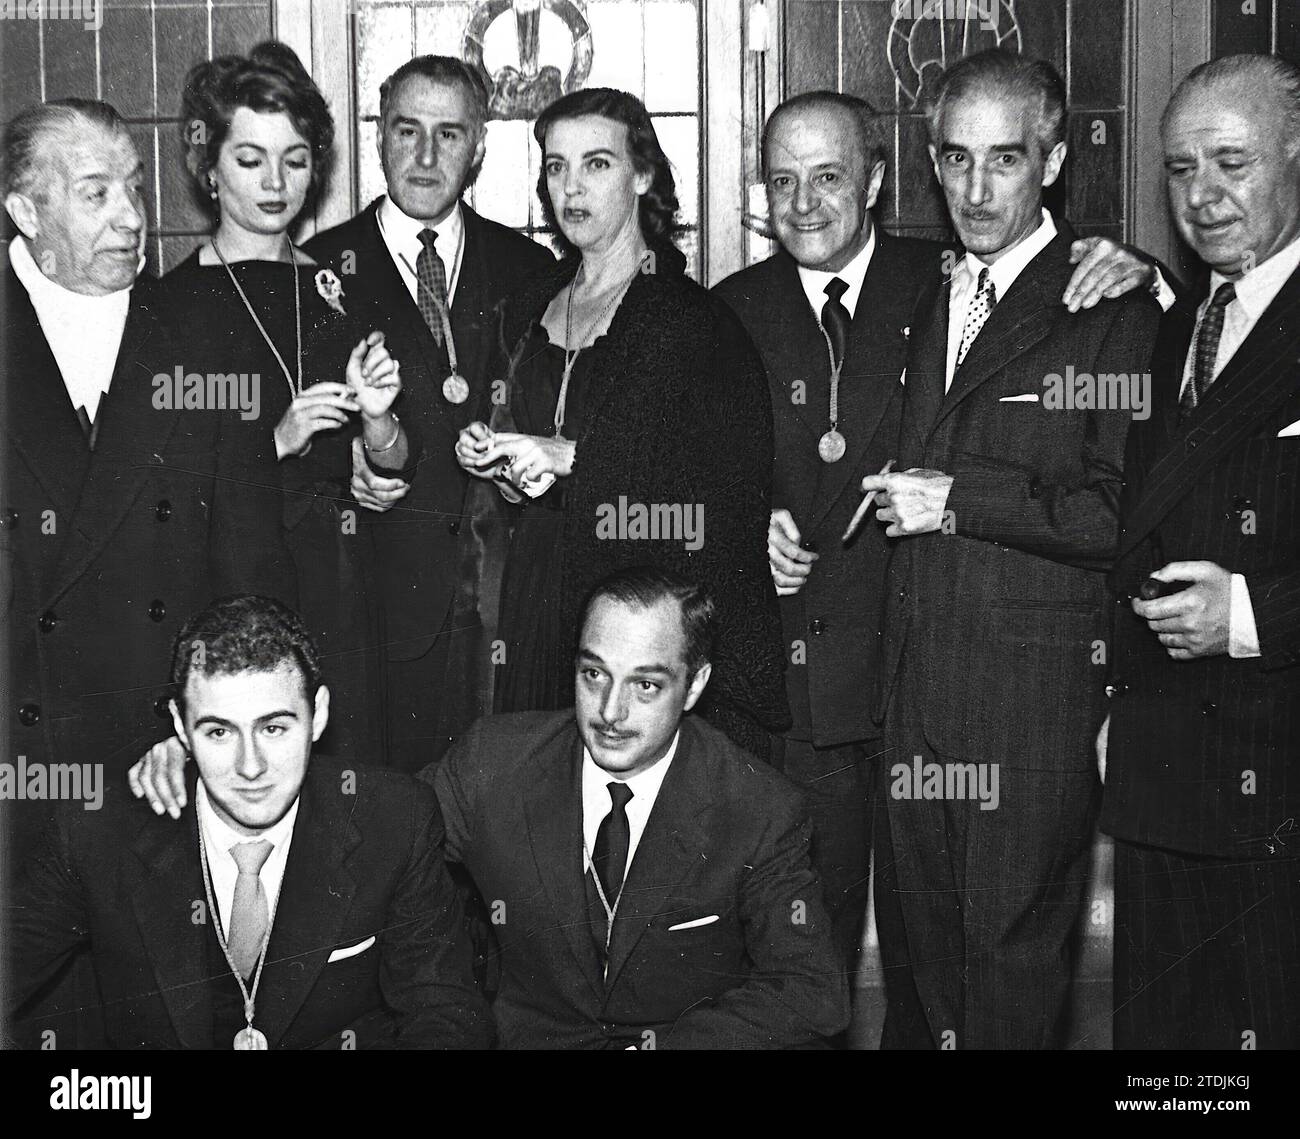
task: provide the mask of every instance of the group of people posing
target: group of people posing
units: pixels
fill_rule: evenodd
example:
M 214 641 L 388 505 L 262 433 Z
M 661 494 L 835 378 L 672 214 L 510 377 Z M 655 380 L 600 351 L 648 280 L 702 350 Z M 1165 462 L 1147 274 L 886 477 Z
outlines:
M 1097 809 L 1115 847 L 1115 1046 L 1292 1047 L 1300 1030 L 1300 495 L 1300 68 L 1270 56 L 1234 56 L 1198 67 L 1178 86 L 1161 123 L 1172 219 L 1206 272 L 1187 288 L 1140 250 L 1076 234 L 1043 203 L 1067 160 L 1065 88 L 1049 63 L 994 50 L 955 62 L 932 91 L 929 148 L 959 245 L 891 237 L 872 219 L 888 156 L 878 116 L 859 98 L 821 90 L 788 98 L 765 123 L 761 155 L 778 253 L 705 291 L 674 244 L 676 183 L 644 105 L 603 87 L 563 95 L 538 117 L 539 199 L 559 254 L 476 214 L 461 199 L 484 159 L 487 94 L 475 69 L 446 56 L 412 58 L 382 84 L 377 139 L 387 192 L 352 220 L 294 244 L 330 170 L 333 125 L 323 97 L 290 49 L 273 42 L 193 67 L 181 101 L 185 163 L 213 229 L 189 258 L 156 281 L 143 278 L 143 166 L 123 122 L 107 104 L 67 98 L 27 109 L 6 126 L 3 177 L 12 237 L 5 291 L 3 550 L 10 576 L 6 758 L 27 767 L 98 764 L 108 773 L 104 810 L 10 801 L 6 834 L 23 867 L 8 907 L 16 1043 L 52 1030 L 115 1047 L 799 1047 L 843 1043 L 871 873 L 888 1003 L 884 1048 L 1049 1048 L 1067 1045 L 1069 990 Z M 1049 400 L 1049 383 L 1119 376 L 1152 395 L 1148 419 L 1126 399 Z M 609 525 L 639 510 L 654 526 Z M 250 407 L 212 397 L 252 390 Z

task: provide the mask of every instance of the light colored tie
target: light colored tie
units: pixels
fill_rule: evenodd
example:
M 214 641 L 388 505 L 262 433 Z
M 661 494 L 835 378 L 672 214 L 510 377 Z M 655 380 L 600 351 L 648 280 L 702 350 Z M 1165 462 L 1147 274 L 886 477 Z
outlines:
M 961 343 L 956 362 L 959 367 L 989 316 L 996 303 L 995 287 L 992 281 L 988 267 L 980 271 L 976 293 L 968 309 L 963 330 Z
M 260 871 L 273 850 L 273 844 L 265 839 L 256 842 L 235 844 L 229 851 L 239 870 L 235 886 L 227 944 L 230 955 L 241 975 L 246 978 L 252 973 L 261 951 L 269 920 L 266 895 L 260 880 Z

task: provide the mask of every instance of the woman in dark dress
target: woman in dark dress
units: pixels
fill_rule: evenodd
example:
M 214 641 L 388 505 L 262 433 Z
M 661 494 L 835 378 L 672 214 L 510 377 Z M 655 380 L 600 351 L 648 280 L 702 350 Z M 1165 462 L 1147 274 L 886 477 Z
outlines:
M 493 479 L 518 509 L 503 579 L 500 628 L 506 647 L 494 704 L 498 711 L 563 708 L 574 701 L 574 655 L 580 606 L 591 585 L 617 567 L 656 563 L 704 583 L 719 606 L 721 633 L 701 711 L 739 743 L 766 759 L 770 735 L 788 726 L 779 620 L 766 557 L 773 438 L 766 383 L 758 354 L 731 310 L 684 275 L 685 259 L 669 240 L 677 207 L 673 177 L 645 107 L 626 92 L 592 88 L 559 99 L 541 115 L 534 131 L 544 153 L 538 194 L 568 256 L 552 270 L 531 279 L 505 305 L 497 373 L 506 379 L 506 401 L 494 408 L 490 424 L 473 423 L 456 444 L 461 466 L 478 477 Z M 633 515 L 658 505 L 676 525 L 636 532 Z
M 248 377 L 243 390 L 252 397 L 238 413 L 224 410 L 223 445 L 239 450 L 248 473 L 246 493 L 282 519 L 286 553 L 293 563 L 297 607 L 317 640 L 332 696 L 331 721 L 321 749 L 373 761 L 381 759 L 377 616 L 371 603 L 368 535 L 347 492 L 353 436 L 360 435 L 375 468 L 385 475 L 403 473 L 411 458 L 406 433 L 390 409 L 400 387 L 395 364 L 383 349 L 374 314 L 351 311 L 340 281 L 319 269 L 289 238 L 290 226 L 321 189 L 331 152 L 333 129 L 326 103 L 291 49 L 270 41 L 253 48 L 248 57 L 227 56 L 197 65 L 187 76 L 181 117 L 187 165 L 216 224 L 210 238 L 161 280 L 159 291 L 177 326 L 189 333 L 182 374 Z M 266 551 L 247 551 L 249 557 L 269 557 Z

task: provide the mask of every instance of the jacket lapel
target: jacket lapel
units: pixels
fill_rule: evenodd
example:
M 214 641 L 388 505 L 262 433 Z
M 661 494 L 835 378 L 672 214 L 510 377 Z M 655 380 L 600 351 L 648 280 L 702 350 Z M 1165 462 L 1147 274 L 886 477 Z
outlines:
M 778 321 L 782 329 L 781 341 L 787 358 L 801 362 L 800 371 L 806 376 L 824 374 L 828 367 L 827 347 L 816 316 L 809 306 L 798 271 L 797 263 L 782 249 L 776 255 L 779 274 L 779 287 L 775 296 L 776 310 L 768 315 Z M 796 402 L 792 399 L 791 380 L 799 377 L 783 374 L 774 368 L 767 371 L 774 404 L 790 406 L 798 422 L 807 430 L 809 446 L 815 449 L 817 442 L 829 425 L 814 415 L 807 400 Z
M 91 456 L 59 369 L 27 293 L 12 267 L 5 273 L 6 298 L 4 391 L 0 397 L 1 418 L 14 454 L 20 455 L 43 489 L 59 520 L 71 519 Z M 61 526 L 55 533 L 70 533 Z
M 627 873 L 614 924 L 605 983 L 606 1000 L 613 991 L 626 964 L 650 924 L 651 919 L 673 905 L 680 892 L 677 887 L 704 862 L 708 838 L 699 825 L 699 818 L 711 807 L 712 800 L 704 757 L 700 752 L 693 723 L 683 719 L 678 749 L 663 783 Z
M 893 242 L 879 229 L 877 243 L 854 312 L 839 390 L 839 423 L 846 440 L 846 454 L 836 463 L 823 466 L 811 528 L 815 529 L 851 482 L 856 487 L 861 477 L 861 465 L 891 400 L 900 397 L 899 377 L 905 363 L 907 346 L 906 328 L 910 303 L 906 290 L 900 289 L 898 282 L 906 278 Z
M 258 994 L 255 1025 L 264 1031 L 272 1048 L 278 1045 L 312 989 L 333 948 L 337 946 L 356 891 L 356 880 L 348 863 L 362 836 L 351 817 L 357 797 L 342 794 L 330 780 L 313 778 L 310 766 L 303 790 L 272 929 L 263 984 Z
M 551 912 L 555 914 L 596 1004 L 602 1002 L 604 988 L 594 947 L 588 914 L 582 850 L 583 823 L 581 778 L 581 746 L 575 724 L 558 735 L 538 756 L 535 780 L 524 790 L 524 808 L 531 848 L 538 874 L 551 901 Z
M 99 429 L 95 451 L 90 453 L 86 478 L 69 525 L 69 541 L 61 558 L 51 603 L 78 578 L 109 541 L 135 503 L 154 469 L 160 466 L 181 414 L 181 409 L 158 409 L 153 406 L 153 374 L 146 359 L 164 359 L 174 354 L 158 350 L 162 334 L 150 310 L 133 295 L 110 390 L 104 398 L 96 423 Z
M 1300 366 L 1300 270 L 1294 272 L 1209 389 L 1198 408 L 1171 434 L 1167 445 L 1146 474 L 1120 539 L 1119 554 L 1126 554 L 1162 520 L 1195 486 L 1197 476 L 1227 453 L 1284 399 L 1295 394 L 1297 370 Z
M 1012 360 L 1026 352 L 1050 333 L 1062 308 L 1060 300 L 1071 269 L 1067 256 L 1074 234 L 1063 222 L 1059 222 L 1057 235 L 1019 274 L 1004 298 L 999 299 L 954 376 L 952 384 L 941 406 L 936 424 L 944 419 L 965 399 L 991 377 L 1006 368 Z
M 208 933 L 208 925 L 192 923 L 190 900 L 206 897 L 198 854 L 197 818 L 191 779 L 189 801 L 179 824 L 169 819 L 150 819 L 137 837 L 133 850 L 145 870 L 132 895 L 132 905 L 146 953 L 152 961 L 158 990 L 183 1048 L 211 1048 L 212 1002 L 211 978 L 206 974 L 204 940 Z M 218 921 L 216 915 L 208 914 L 207 921 Z
M 911 331 L 904 390 L 904 406 L 900 435 L 898 470 L 922 464 L 927 442 L 937 420 L 944 397 L 949 301 L 951 289 L 951 279 L 944 279 L 933 286 L 919 299 Z

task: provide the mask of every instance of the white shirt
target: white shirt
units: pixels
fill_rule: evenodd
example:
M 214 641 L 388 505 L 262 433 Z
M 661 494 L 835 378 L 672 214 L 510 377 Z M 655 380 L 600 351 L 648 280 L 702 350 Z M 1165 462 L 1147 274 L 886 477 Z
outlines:
M 11 264 L 20 281 L 26 289 L 74 408 L 84 407 L 92 422 L 96 417 L 101 399 L 110 390 L 130 303 L 130 287 L 100 297 L 71 291 L 45 276 L 34 260 L 23 238 L 15 235 L 9 246 Z
M 845 267 L 836 273 L 798 266 L 798 274 L 809 303 L 816 318 L 820 322 L 822 310 L 828 299 L 825 290 L 827 284 L 833 279 L 839 277 L 848 287 L 840 300 L 852 319 L 877 242 L 874 222 L 867 244 Z
M 623 781 L 633 793 L 625 809 L 629 826 L 629 849 L 624 879 L 631 868 L 632 861 L 665 777 L 677 750 L 680 734 L 680 729 L 663 758 L 649 768 Z M 596 764 L 584 745 L 582 769 L 583 831 L 585 840 L 584 861 L 584 875 L 590 868 L 590 853 L 594 851 L 597 834 L 601 822 L 613 810 L 608 784 L 619 780 Z
M 413 301 L 418 301 L 417 259 L 424 248 L 419 235 L 427 224 L 406 214 L 386 195 L 377 211 L 377 219 L 383 240 Z M 459 275 L 464 245 L 464 227 L 459 200 L 448 215 L 436 228 L 435 251 L 443 263 L 447 278 L 447 301 L 449 309 L 453 302 Z
M 1216 378 L 1248 336 L 1283 286 L 1300 265 L 1300 237 L 1235 281 L 1235 298 L 1224 309 L 1224 322 L 1212 374 Z M 1252 603 L 1244 575 L 1232 573 L 1228 655 L 1236 659 L 1261 656 Z M 1208 295 L 1197 310 L 1198 324 L 1215 293 L 1229 279 L 1212 270 Z M 1187 354 L 1180 394 L 1193 375 L 1196 353 L 1193 345 Z
M 1057 236 L 1057 229 L 1049 211 L 1043 207 L 1040 227 L 990 265 L 968 251 L 953 273 L 950 293 L 945 382 L 945 392 L 951 387 L 969 306 L 974 297 L 981 271 L 987 267 L 995 292 L 995 303 L 1000 303 L 1023 270 Z
M 286 865 L 299 803 L 297 798 L 283 818 L 265 832 L 252 837 L 239 834 L 217 815 L 200 780 L 197 787 L 196 809 L 207 854 L 212 887 L 223 931 L 229 931 L 233 897 L 238 876 L 238 867 L 229 849 L 234 845 L 265 840 L 273 843 L 273 850 L 262 866 L 259 877 L 267 902 L 268 916 L 274 912 Z

